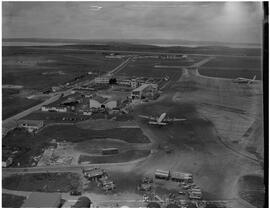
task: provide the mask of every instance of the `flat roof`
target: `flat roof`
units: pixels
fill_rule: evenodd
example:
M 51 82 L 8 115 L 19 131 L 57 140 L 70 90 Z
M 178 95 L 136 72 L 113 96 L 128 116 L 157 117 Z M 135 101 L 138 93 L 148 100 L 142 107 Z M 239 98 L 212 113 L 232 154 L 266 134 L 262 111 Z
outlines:
M 30 198 L 27 198 L 22 206 L 22 208 L 26 208 L 33 207 L 38 208 L 45 207 L 56 208 L 58 207 L 60 203 L 61 195 L 58 193 L 42 193 L 34 192 L 28 197 Z
M 141 91 L 145 89 L 147 87 L 151 85 L 152 84 L 144 84 L 133 90 L 134 91 Z
M 171 177 L 174 178 L 192 178 L 192 174 L 188 173 L 175 172 L 171 172 Z

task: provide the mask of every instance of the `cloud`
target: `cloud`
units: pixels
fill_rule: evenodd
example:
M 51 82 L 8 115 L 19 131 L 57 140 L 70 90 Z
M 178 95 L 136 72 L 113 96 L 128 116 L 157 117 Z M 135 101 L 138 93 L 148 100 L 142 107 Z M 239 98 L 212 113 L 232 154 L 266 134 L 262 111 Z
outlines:
M 100 2 L 46 2 L 38 3 L 29 2 L 25 3 L 17 2 L 3 2 L 3 12 L 2 25 L 4 38 L 13 37 L 35 37 L 93 39 L 97 38 L 106 39 L 127 39 L 131 38 L 146 39 L 156 38 L 163 39 L 180 39 L 210 41 L 208 40 L 231 42 L 229 41 L 250 42 L 260 42 L 262 33 L 260 5 L 255 3 L 248 3 L 244 2 L 240 3 L 210 2 L 195 2 L 191 3 L 187 2 Z
M 90 6 L 89 10 L 94 11 L 98 11 L 102 9 L 104 7 L 98 6 L 94 5 L 96 6 Z

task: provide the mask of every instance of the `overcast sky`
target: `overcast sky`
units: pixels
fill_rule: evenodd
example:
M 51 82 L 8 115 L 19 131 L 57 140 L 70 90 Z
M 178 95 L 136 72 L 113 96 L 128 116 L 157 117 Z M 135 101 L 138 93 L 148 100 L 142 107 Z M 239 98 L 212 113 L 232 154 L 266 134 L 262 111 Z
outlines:
M 207 3 L 199 2 L 195 3 L 183 2 L 165 2 L 93 2 L 7 2 L 3 2 L 2 23 L 3 38 L 25 38 L 29 37 L 48 38 L 101 39 L 178 39 L 208 41 L 235 42 L 242 42 L 257 43 L 261 42 L 262 28 L 262 12 L 261 3 L 247 2 L 227 2 Z

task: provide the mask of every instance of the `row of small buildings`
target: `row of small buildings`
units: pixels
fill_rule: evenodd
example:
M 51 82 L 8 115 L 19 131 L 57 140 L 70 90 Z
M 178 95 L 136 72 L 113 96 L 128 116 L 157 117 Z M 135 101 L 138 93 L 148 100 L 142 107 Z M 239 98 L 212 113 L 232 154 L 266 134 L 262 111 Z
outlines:
M 149 84 L 153 83 L 152 81 L 147 78 L 141 77 L 137 77 L 139 78 L 130 78 L 132 79 L 126 78 L 117 78 L 117 84 L 120 85 L 130 87 L 134 89 L 144 84 Z M 99 76 L 94 79 L 95 83 L 98 84 L 109 84 L 111 79 L 114 77 L 111 75 L 102 75 L 104 76 Z
M 170 180 L 177 182 L 193 182 L 193 177 L 191 173 L 173 172 L 175 171 L 165 170 L 156 170 L 155 174 L 155 178 L 159 179 Z

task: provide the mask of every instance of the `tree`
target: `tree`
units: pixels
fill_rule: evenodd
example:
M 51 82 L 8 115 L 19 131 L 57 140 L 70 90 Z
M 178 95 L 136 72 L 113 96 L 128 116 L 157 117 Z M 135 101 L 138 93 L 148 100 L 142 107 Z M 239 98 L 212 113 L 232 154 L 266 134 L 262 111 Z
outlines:
M 112 78 L 109 80 L 109 84 L 114 85 L 112 84 L 117 84 L 117 82 L 116 78 Z

